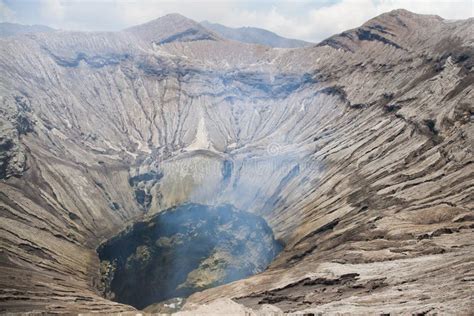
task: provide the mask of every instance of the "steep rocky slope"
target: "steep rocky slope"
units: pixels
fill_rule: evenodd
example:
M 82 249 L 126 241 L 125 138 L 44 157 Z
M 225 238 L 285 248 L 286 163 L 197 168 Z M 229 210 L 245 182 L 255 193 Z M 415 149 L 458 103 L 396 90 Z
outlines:
M 0 105 L 0 178 L 0 311 L 42 311 L 51 312 L 126 311 L 134 308 L 102 298 L 99 291 L 99 260 L 95 248 L 130 224 L 176 205 L 189 202 L 213 205 L 228 204 L 263 217 L 286 247 L 262 274 L 191 295 L 184 308 L 228 297 L 252 309 L 268 303 L 283 311 L 375 313 L 467 313 L 473 309 L 472 296 L 474 283 L 473 142 L 473 85 L 474 19 L 454 22 L 399 10 L 381 15 L 358 28 L 327 39 L 314 48 L 284 49 L 227 41 L 184 17 L 173 15 L 118 33 L 53 32 L 0 40 Z

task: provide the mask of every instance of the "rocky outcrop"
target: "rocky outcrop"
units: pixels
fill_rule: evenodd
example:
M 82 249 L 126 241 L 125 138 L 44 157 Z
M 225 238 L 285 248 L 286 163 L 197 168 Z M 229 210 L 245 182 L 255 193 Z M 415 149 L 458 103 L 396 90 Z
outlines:
M 211 205 L 229 204 L 264 217 L 285 248 L 265 271 L 249 278 L 193 294 L 186 302 L 185 310 L 216 299 L 231 298 L 247 307 L 231 307 L 242 311 L 267 306 L 284 311 L 372 313 L 468 313 L 472 308 L 473 229 L 472 170 L 473 108 L 472 69 L 474 20 L 454 21 L 397 10 L 377 17 L 358 28 L 332 38 L 315 47 L 286 50 L 222 40 L 199 28 L 197 33 L 188 32 L 196 23 L 173 15 L 124 32 L 104 33 L 53 32 L 0 40 L 1 150 L 0 215 L 0 311 L 87 312 L 120 312 L 134 309 L 101 297 L 97 247 L 130 224 L 147 219 L 168 208 L 189 202 Z
M 13 176 L 21 176 L 26 166 L 25 162 L 26 158 L 24 148 L 21 144 L 19 139 L 21 135 L 25 135 L 34 131 L 33 127 L 34 123 L 31 117 L 31 109 L 29 99 L 23 96 L 18 95 L 13 97 L 2 97 L 2 106 L 0 109 L 2 116 L 0 119 L 1 134 L 0 139 L 0 179 L 4 179 Z

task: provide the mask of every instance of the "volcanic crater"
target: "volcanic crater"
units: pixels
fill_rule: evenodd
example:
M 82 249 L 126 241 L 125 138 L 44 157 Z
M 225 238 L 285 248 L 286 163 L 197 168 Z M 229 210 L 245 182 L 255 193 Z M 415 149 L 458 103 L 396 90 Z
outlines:
M 0 313 L 119 313 L 161 310 L 157 303 L 185 297 L 180 314 L 219 311 L 247 315 L 269 312 L 380 314 L 468 314 L 474 310 L 472 298 L 474 283 L 474 249 L 473 90 L 474 19 L 451 21 L 397 9 L 379 16 L 357 28 L 331 37 L 318 44 L 295 48 L 278 48 L 229 40 L 176 13 L 118 32 L 85 32 L 52 31 L 0 39 Z

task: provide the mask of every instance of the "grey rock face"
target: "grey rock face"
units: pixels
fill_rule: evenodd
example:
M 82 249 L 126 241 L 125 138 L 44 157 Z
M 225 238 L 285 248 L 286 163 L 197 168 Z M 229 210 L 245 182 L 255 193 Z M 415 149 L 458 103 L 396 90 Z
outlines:
M 19 137 L 25 135 L 34 131 L 33 127 L 34 123 L 31 118 L 31 110 L 29 100 L 23 96 L 17 95 L 11 98 L 2 97 L 2 106 L 0 109 L 2 116 L 0 119 L 1 136 L 0 137 L 0 179 L 4 179 L 13 176 L 20 176 L 25 168 L 26 156 L 24 152 L 24 148 L 21 144 Z
M 473 229 L 472 171 L 474 19 L 453 22 L 398 10 L 380 16 L 355 29 L 323 41 L 319 46 L 285 50 L 224 40 L 186 18 L 170 16 L 119 33 L 54 32 L 0 39 L 0 138 L 0 288 L 2 312 L 122 312 L 134 309 L 99 296 L 99 262 L 95 248 L 129 224 L 185 202 L 213 205 L 228 204 L 264 217 L 277 237 L 287 245 L 266 271 L 248 279 L 193 294 L 187 302 L 186 309 L 219 298 L 232 298 L 254 309 L 266 302 L 283 311 L 342 312 L 365 314 L 434 312 L 460 314 L 472 311 Z

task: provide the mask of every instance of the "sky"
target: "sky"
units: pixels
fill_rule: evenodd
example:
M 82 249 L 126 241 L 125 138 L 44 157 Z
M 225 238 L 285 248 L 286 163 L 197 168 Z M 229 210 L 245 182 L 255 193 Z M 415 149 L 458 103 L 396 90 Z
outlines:
M 330 36 L 355 27 L 380 14 L 394 9 L 403 8 L 417 13 L 438 15 L 446 19 L 464 19 L 474 16 L 473 0 L 307 0 L 240 0 L 105 0 L 0 0 L 0 22 L 12 22 L 29 25 L 41 24 L 64 30 L 114 31 L 149 21 L 169 13 L 179 13 L 198 22 L 205 20 L 233 27 L 248 26 L 261 27 L 287 37 L 301 39 L 313 42 L 318 42 Z

